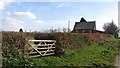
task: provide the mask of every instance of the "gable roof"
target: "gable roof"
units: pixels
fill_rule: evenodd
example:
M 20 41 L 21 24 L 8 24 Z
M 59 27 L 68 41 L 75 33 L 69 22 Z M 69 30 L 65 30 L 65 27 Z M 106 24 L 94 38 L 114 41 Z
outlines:
M 97 21 L 88 21 L 88 22 L 83 18 L 81 18 L 80 22 L 75 22 L 74 30 L 75 29 L 90 29 L 95 30 L 96 28 L 96 23 L 95 22 Z
M 81 22 L 88 22 L 82 17 L 80 21 Z

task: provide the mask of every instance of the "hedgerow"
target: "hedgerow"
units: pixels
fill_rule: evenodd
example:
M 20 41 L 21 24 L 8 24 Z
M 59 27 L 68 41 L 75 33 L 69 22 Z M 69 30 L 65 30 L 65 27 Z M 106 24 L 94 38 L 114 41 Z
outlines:
M 95 41 L 90 40 L 87 36 L 83 34 L 71 33 L 36 33 L 29 34 L 31 33 L 26 33 L 8 32 L 3 32 L 3 40 L 2 44 L 3 54 L 2 54 L 4 59 L 3 60 L 3 67 L 7 66 L 11 67 L 16 66 L 51 66 L 63 66 L 67 67 L 74 66 L 88 66 L 92 67 L 107 66 L 114 66 L 115 62 L 115 58 L 118 53 L 118 49 L 120 42 L 120 40 L 116 39 L 112 37 L 109 37 L 105 39 L 99 39 Z M 24 57 L 24 47 L 27 46 L 27 41 L 30 39 L 42 39 L 46 40 L 47 39 L 51 40 L 55 40 L 57 41 L 56 46 L 56 51 L 54 56 L 48 56 L 44 57 L 32 58 L 29 59 Z

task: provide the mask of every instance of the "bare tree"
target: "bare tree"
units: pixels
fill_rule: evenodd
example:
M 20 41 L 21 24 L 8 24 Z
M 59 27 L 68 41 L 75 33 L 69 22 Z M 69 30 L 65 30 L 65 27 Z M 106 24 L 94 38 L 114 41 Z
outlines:
M 114 24 L 113 19 L 111 23 L 105 23 L 103 27 L 103 28 L 105 31 L 105 33 L 114 35 L 118 33 L 119 32 L 119 28 Z
M 61 28 L 59 26 L 58 28 L 58 32 L 61 32 Z
M 63 30 L 62 28 L 63 32 L 67 32 L 67 28 L 63 28 Z
M 59 30 L 55 29 L 54 28 L 53 32 L 57 32 Z

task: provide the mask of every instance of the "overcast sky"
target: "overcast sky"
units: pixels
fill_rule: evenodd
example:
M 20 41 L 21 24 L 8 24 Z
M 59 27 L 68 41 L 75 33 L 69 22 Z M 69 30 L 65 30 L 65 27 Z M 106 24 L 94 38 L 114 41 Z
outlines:
M 45 2 L 40 2 L 44 0 L 42 0 L 37 2 L 33 2 L 33 0 L 30 2 L 22 2 L 24 1 L 18 2 L 11 2 L 11 0 L 10 0 L 6 2 L 0 2 L 0 17 L 2 24 L 0 24 L 2 29 L 8 31 L 17 31 L 21 28 L 23 28 L 24 31 L 30 31 L 28 30 L 37 31 L 42 31 L 50 29 L 53 26 L 54 29 L 61 28 L 67 28 L 68 26 L 68 22 L 70 19 L 70 27 L 72 31 L 75 22 L 79 22 L 81 17 L 83 17 L 88 21 L 96 21 L 96 26 L 97 30 L 103 30 L 102 27 L 104 23 L 107 23 L 112 21 L 113 20 L 117 26 L 118 24 L 118 2 L 114 0 L 111 0 L 111 2 L 103 2 L 105 1 L 101 2 L 94 2 L 94 0 L 93 0 L 90 2 L 89 2 L 90 0 L 88 2 L 80 1 L 78 2 L 77 0 L 73 2 L 73 1 L 66 2 L 64 1 L 60 2 L 57 0 L 51 0 L 51 2 L 46 0 Z M 54 1 L 56 2 L 53 2 Z

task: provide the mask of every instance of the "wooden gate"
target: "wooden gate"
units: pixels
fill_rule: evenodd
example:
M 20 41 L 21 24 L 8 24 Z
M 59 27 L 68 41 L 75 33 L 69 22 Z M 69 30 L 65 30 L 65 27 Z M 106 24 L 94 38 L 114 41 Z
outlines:
M 28 48 L 29 54 L 30 59 L 32 57 L 37 57 L 41 56 L 52 55 L 56 53 L 54 53 L 55 49 L 55 45 L 56 41 L 54 40 L 29 40 L 29 43 L 30 47 Z

